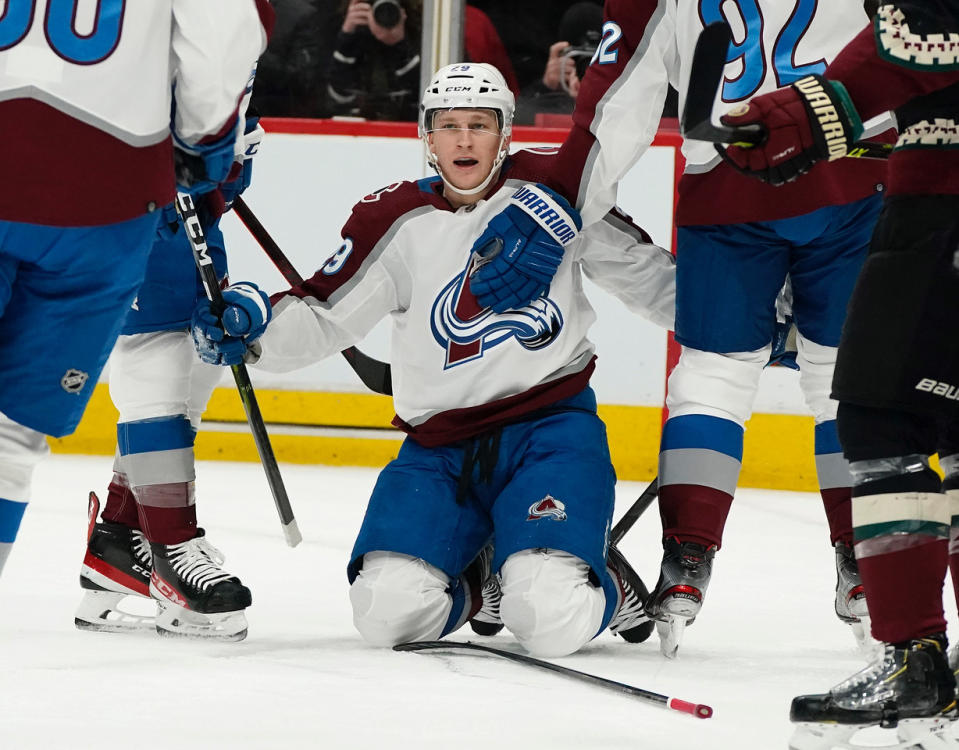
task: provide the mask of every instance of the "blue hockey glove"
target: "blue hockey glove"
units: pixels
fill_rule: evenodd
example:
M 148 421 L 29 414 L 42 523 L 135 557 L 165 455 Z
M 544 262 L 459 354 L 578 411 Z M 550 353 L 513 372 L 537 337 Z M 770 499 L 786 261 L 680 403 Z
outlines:
M 490 221 L 485 231 L 474 244 L 472 250 L 483 261 L 470 278 L 470 287 L 480 304 L 498 313 L 525 306 L 545 292 L 562 260 L 565 248 L 577 235 L 582 223 L 579 213 L 560 195 L 540 184 L 525 184 L 514 193 L 508 206 Z
M 203 362 L 219 365 L 236 365 L 243 361 L 248 346 L 261 336 L 272 317 L 272 310 L 268 296 L 253 283 L 239 282 L 228 287 L 222 292 L 225 308 L 219 318 L 213 313 L 208 300 L 199 300 L 193 312 L 191 328 L 198 355 Z
M 209 143 L 189 145 L 174 134 L 174 162 L 177 188 L 182 192 L 186 192 L 195 197 L 213 190 L 226 179 L 234 162 L 237 136 L 236 129 L 232 127 L 223 137 Z

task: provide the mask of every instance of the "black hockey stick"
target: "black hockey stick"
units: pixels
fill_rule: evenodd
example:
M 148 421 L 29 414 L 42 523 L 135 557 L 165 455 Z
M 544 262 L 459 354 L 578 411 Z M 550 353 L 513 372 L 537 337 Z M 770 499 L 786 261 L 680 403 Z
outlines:
M 652 481 L 616 524 L 612 528 L 610 535 L 610 545 L 617 546 L 622 539 L 640 517 L 658 496 L 658 477 L 654 477 Z
M 755 124 L 735 127 L 712 123 L 712 108 L 717 91 L 722 83 L 729 46 L 733 38 L 729 25 L 721 20 L 705 26 L 697 41 L 691 65 L 689 81 L 681 123 L 681 128 L 684 138 L 722 144 L 731 144 L 746 148 L 762 144 L 766 134 L 762 126 Z M 851 145 L 846 158 L 888 159 L 894 145 L 870 141 L 860 141 Z
M 275 241 L 242 198 L 237 196 L 232 205 L 233 209 L 241 221 L 277 268 L 287 282 L 294 286 L 302 283 L 303 279 Z M 370 390 L 385 395 L 392 395 L 391 369 L 390 364 L 382 362 L 367 355 L 355 347 L 350 347 L 340 352 L 353 370 Z
M 713 714 L 713 709 L 709 705 L 695 703 L 657 693 L 584 672 L 565 667 L 529 656 L 470 642 L 444 641 L 419 641 L 395 645 L 392 650 L 403 652 L 413 652 L 439 650 L 460 650 L 485 652 L 521 664 L 557 673 L 577 680 L 636 697 L 646 702 L 704 719 L 710 718 Z
M 276 460 L 245 364 L 241 363 L 231 367 L 255 442 L 281 522 L 286 543 L 294 548 L 302 539 Z M 191 244 L 195 261 L 212 311 L 219 317 L 225 307 L 223 297 L 208 249 L 206 236 L 192 198 L 189 194 L 177 192 L 175 204 Z

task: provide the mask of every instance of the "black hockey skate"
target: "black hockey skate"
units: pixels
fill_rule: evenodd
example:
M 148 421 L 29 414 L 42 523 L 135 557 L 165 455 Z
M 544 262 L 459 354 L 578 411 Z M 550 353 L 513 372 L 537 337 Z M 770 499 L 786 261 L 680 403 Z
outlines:
M 75 614 L 75 626 L 82 630 L 117 632 L 154 631 L 156 606 L 150 598 L 149 585 L 152 566 L 152 551 L 142 531 L 112 522 L 96 522 L 100 502 L 94 492 L 89 492 L 89 518 L 87 546 L 79 578 L 81 587 L 86 592 Z
M 492 575 L 487 578 L 481 593 L 483 602 L 481 609 L 468 621 L 474 633 L 484 636 L 493 636 L 500 632 L 504 626 L 500 616 L 500 605 L 502 594 L 499 581 L 496 576 Z
M 500 632 L 504 626 L 500 616 L 500 604 L 502 597 L 501 587 L 497 576 L 493 574 L 491 569 L 494 550 L 493 544 L 487 544 L 470 564 L 464 574 L 472 586 L 478 581 L 483 581 L 481 592 L 482 603 L 479 610 L 469 620 L 470 627 L 476 635 L 493 636 Z
M 790 743 L 791 750 L 824 750 L 828 748 L 887 747 L 930 750 L 957 746 L 942 735 L 956 707 L 956 681 L 947 660 L 945 634 L 908 641 L 902 648 L 888 643 L 877 660 L 825 694 L 802 695 L 793 699 L 790 714 L 791 721 L 799 724 Z M 894 745 L 854 745 L 854 734 L 869 727 L 896 729 Z
M 640 643 L 648 639 L 653 629 L 653 623 L 646 614 L 643 605 L 648 594 L 648 590 L 639 576 L 617 548 L 610 545 L 607 557 L 607 564 L 620 589 L 620 603 L 608 626 L 610 631 L 631 643 Z
M 835 611 L 838 618 L 849 625 L 861 651 L 867 654 L 871 653 L 880 646 L 870 635 L 870 622 L 865 593 L 852 547 L 841 541 L 835 544 L 835 558 L 837 579 L 835 593 Z
M 686 626 L 693 623 L 700 610 L 710 579 L 715 546 L 708 547 L 694 542 L 681 542 L 672 536 L 663 541 L 664 552 L 659 579 L 654 590 L 646 600 L 645 607 L 646 614 L 655 621 L 662 653 L 668 658 L 675 658 Z
M 198 535 L 193 539 L 174 545 L 152 544 L 154 563 L 149 592 L 159 603 L 155 629 L 162 635 L 168 635 L 237 641 L 247 637 L 247 623 L 243 610 L 251 604 L 251 592 L 237 578 L 222 569 L 223 555 L 206 540 L 203 529 L 198 529 Z

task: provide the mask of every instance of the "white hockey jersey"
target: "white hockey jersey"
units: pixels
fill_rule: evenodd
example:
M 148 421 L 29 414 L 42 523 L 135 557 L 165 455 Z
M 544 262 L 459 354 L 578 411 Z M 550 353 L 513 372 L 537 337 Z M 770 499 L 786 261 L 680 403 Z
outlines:
M 237 105 L 260 53 L 264 50 L 273 12 L 265 0 L 112 0 L 78 3 L 73 0 L 8 0 L 0 25 L 0 161 L 8 178 L 0 188 L 0 219 L 55 225 L 97 225 L 132 218 L 170 201 L 174 190 L 170 142 L 171 94 L 175 99 L 175 132 L 189 144 L 217 135 L 234 122 Z
M 724 19 L 734 32 L 724 79 L 714 103 L 714 119 L 755 95 L 771 91 L 810 73 L 824 73 L 827 63 L 869 22 L 861 0 L 645 0 L 607 0 L 603 37 L 578 93 L 572 133 L 562 148 L 552 184 L 575 200 L 586 224 L 598 220 L 615 202 L 616 184 L 644 153 L 658 129 L 668 83 L 679 91 L 679 112 L 683 113 L 694 45 L 705 24 Z M 802 214 L 826 205 L 852 202 L 880 190 L 885 165 L 852 159 L 818 166 L 796 184 L 773 188 L 739 174 L 720 161 L 713 144 L 689 140 L 682 145 L 686 164 L 677 213 L 677 224 L 716 224 L 775 219 Z
M 482 202 L 453 211 L 441 194 L 440 178 L 397 183 L 363 198 L 343 229 L 343 244 L 308 281 L 273 298 L 274 318 L 260 341 L 260 368 L 278 371 L 297 369 L 355 344 L 387 314 L 394 318 L 390 357 L 397 424 L 426 446 L 467 438 L 578 393 L 587 385 L 593 368 L 594 347 L 586 335 L 596 316 L 582 290 L 582 273 L 621 299 L 630 309 L 667 328 L 672 327 L 675 298 L 674 259 L 621 214 L 612 213 L 570 244 L 547 294 L 523 308 L 498 315 L 478 304 L 468 286 L 475 261 L 469 248 L 491 217 L 503 209 L 516 188 L 535 179 L 554 156 L 523 150 L 508 159 L 498 187 Z

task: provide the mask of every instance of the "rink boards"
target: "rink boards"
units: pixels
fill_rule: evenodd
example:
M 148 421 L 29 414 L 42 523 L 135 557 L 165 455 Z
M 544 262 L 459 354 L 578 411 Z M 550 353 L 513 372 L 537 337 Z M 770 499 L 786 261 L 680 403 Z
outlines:
M 414 179 L 428 173 L 413 124 L 318 121 L 265 120 L 267 134 L 255 163 L 253 184 L 245 195 L 247 202 L 302 275 L 310 276 L 339 245 L 339 229 L 357 199 L 404 176 Z M 367 392 L 339 356 L 295 373 L 279 375 L 250 371 L 279 461 L 379 467 L 396 455 L 402 435 L 388 426 L 393 415 L 389 398 Z M 667 365 L 675 356 L 663 331 L 628 312 L 619 301 L 585 281 L 584 285 L 599 318 L 590 333 L 599 357 L 593 382 L 608 429 L 616 472 L 621 479 L 648 480 L 655 474 Z M 796 372 L 779 370 L 765 372 L 753 419 L 748 423 L 741 485 L 746 486 L 810 490 L 816 487 L 812 447 L 812 420 L 801 401 Z M 620 186 L 619 204 L 663 246 L 673 247 L 672 216 L 676 179 L 682 168 L 678 134 L 664 131 Z M 210 404 L 196 445 L 200 459 L 258 460 L 228 369 Z M 104 383 L 100 383 L 76 435 L 51 442 L 57 452 L 111 454 L 114 449 L 116 414 Z M 223 223 L 233 280 L 251 279 L 271 293 L 288 286 L 241 224 L 230 214 Z M 564 136 L 561 130 L 516 128 L 513 147 L 556 143 Z M 358 346 L 368 354 L 389 360 L 389 321 L 384 321 Z

